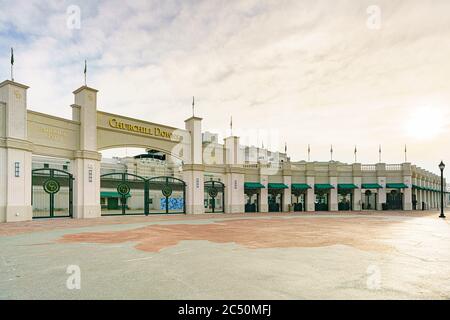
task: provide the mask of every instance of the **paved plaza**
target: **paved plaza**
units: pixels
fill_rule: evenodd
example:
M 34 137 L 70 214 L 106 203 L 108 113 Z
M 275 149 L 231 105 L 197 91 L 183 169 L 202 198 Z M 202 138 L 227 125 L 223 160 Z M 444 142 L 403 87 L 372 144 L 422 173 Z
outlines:
M 0 224 L 0 299 L 450 299 L 450 226 L 448 220 L 438 219 L 438 211 L 412 212 L 356 212 L 296 214 L 237 214 L 106 217 L 88 220 L 56 219 Z M 80 271 L 80 290 L 67 285 L 75 270 Z

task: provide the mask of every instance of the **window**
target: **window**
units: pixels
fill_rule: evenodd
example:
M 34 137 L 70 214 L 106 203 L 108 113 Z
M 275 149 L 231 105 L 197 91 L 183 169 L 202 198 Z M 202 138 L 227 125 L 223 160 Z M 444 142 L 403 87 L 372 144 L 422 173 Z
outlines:
M 20 177 L 20 164 L 19 162 L 15 162 L 15 177 Z
M 44 163 L 44 168 L 49 168 L 49 164 L 48 163 Z
M 68 169 L 68 165 L 63 165 L 63 170 L 67 171 Z

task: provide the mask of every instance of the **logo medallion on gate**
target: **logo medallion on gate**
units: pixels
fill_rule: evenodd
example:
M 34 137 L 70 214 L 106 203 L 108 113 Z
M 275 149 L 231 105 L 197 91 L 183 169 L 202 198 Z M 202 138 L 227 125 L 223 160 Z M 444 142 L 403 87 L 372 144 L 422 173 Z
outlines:
M 167 184 L 162 187 L 162 191 L 161 189 L 163 195 L 168 198 L 169 197 L 172 195 L 172 188 L 170 187 L 171 186 Z
M 56 194 L 60 189 L 60 184 L 54 179 L 49 179 L 45 181 L 43 185 L 44 191 L 49 194 Z
M 123 183 L 122 183 L 117 186 L 117 191 L 121 196 L 125 196 L 129 194 L 130 192 L 130 188 L 127 184 Z
M 209 189 L 209 195 L 211 198 L 215 198 L 218 194 L 218 192 L 217 188 L 213 188 L 215 187 Z

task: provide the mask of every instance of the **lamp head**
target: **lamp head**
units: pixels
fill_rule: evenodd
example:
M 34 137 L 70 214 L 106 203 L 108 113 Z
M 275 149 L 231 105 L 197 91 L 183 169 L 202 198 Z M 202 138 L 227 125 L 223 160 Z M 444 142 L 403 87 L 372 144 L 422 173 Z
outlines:
M 445 165 L 442 160 L 441 163 L 439 164 L 439 168 L 442 172 L 445 168 Z

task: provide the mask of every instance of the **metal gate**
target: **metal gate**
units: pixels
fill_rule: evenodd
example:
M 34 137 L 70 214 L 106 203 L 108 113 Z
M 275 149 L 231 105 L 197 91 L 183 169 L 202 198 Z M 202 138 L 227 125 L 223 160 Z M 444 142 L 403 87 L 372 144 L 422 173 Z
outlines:
M 400 191 L 396 190 L 393 190 L 389 193 L 387 193 L 387 197 L 386 208 L 388 210 L 403 210 L 403 195 Z
M 259 199 L 260 195 L 258 190 L 254 189 L 245 189 L 245 196 L 247 197 L 245 207 L 245 212 L 248 213 L 254 213 L 259 212 Z
M 306 191 L 304 190 L 293 189 L 292 192 L 292 196 L 295 196 L 295 201 L 292 201 L 293 207 L 293 211 L 295 212 L 299 212 L 306 211 L 305 205 L 305 201 Z
M 33 217 L 34 219 L 43 218 L 54 218 L 73 217 L 73 176 L 71 173 L 57 169 L 44 168 L 42 169 L 36 169 L 32 170 L 32 199 Z
M 205 213 L 223 213 L 224 211 L 225 201 L 224 196 L 225 196 L 224 192 L 225 186 L 222 182 L 216 181 L 207 181 L 204 183 L 205 197 Z
M 352 191 L 347 190 L 343 189 L 345 190 L 339 190 L 338 193 L 338 210 L 341 211 L 349 211 L 353 210 L 353 195 Z
M 149 190 L 147 180 L 143 177 L 137 175 L 126 173 L 109 173 L 101 176 L 101 180 L 100 187 L 101 187 L 100 198 L 102 216 L 127 215 L 149 215 Z
M 186 204 L 185 200 L 186 196 L 186 185 L 184 181 L 173 177 L 163 176 L 161 177 L 155 177 L 148 180 L 149 198 L 149 214 L 175 214 L 186 213 Z

